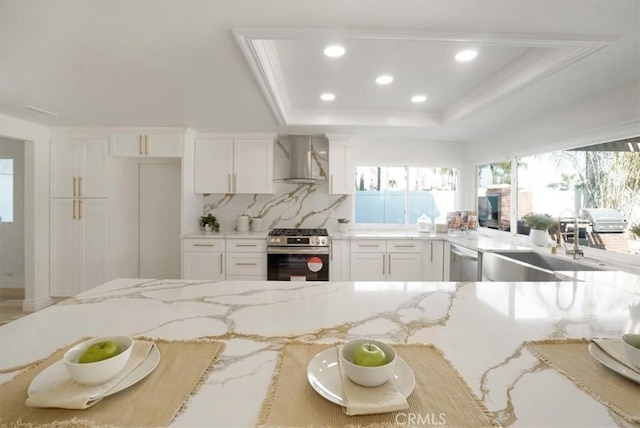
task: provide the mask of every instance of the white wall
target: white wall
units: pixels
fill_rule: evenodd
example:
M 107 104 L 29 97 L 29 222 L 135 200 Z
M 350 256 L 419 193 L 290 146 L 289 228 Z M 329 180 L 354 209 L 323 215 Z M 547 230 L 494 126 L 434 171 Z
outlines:
M 48 306 L 53 302 L 49 296 L 49 163 L 50 133 L 48 129 L 42 126 L 29 122 L 4 115 L 0 115 L 0 136 L 25 141 L 25 234 L 24 238 L 25 250 L 25 300 L 22 308 L 27 311 L 33 311 Z
M 0 157 L 13 159 L 13 223 L 0 223 L 0 287 L 11 288 L 23 288 L 25 276 L 24 257 L 24 168 L 25 164 L 24 160 L 25 142 L 4 138 L 0 138 Z

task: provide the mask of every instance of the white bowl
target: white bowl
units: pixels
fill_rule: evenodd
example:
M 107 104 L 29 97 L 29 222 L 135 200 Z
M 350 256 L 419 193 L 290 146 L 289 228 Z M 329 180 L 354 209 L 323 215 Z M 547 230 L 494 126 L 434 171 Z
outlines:
M 634 366 L 640 368 L 640 334 L 622 334 L 622 340 L 627 360 Z
M 63 359 L 66 368 L 71 378 L 79 383 L 87 385 L 95 385 L 103 383 L 113 378 L 123 369 L 130 357 L 133 345 L 133 340 L 130 336 L 115 335 L 113 336 L 107 336 L 91 339 L 76 345 L 65 352 Z M 79 359 L 83 352 L 91 345 L 103 341 L 112 341 L 116 343 L 120 349 L 120 353 L 110 358 L 101 361 L 89 363 L 78 363 Z
M 367 387 L 373 387 L 381 385 L 388 381 L 393 375 L 395 363 L 397 358 L 395 350 L 389 345 L 383 342 L 371 339 L 358 339 L 347 342 L 341 348 L 340 356 L 343 370 L 346 376 L 355 383 Z M 370 367 L 358 365 L 353 362 L 354 354 L 356 349 L 366 343 L 376 344 L 385 353 L 386 359 L 386 363 L 380 366 Z

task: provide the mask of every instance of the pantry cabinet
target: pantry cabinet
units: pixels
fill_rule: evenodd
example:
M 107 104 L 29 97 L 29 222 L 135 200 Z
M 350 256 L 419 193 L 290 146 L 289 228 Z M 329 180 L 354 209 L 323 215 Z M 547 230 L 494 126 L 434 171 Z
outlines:
M 60 198 L 51 200 L 50 215 L 50 295 L 55 296 L 71 296 L 94 287 L 108 281 L 109 271 L 108 230 L 108 199 L 90 199 Z
M 77 197 L 94 198 L 108 198 L 109 169 L 108 164 L 108 141 L 104 138 L 79 139 L 75 138 L 53 138 L 51 143 L 50 166 L 50 196 L 54 198 L 73 198 Z
M 183 249 L 182 278 L 194 280 L 225 280 L 225 239 L 207 238 L 205 239 L 183 239 Z
M 159 133 L 118 133 L 110 135 L 110 150 L 111 156 L 130 158 L 180 158 L 182 154 L 182 136 L 178 133 Z
M 221 193 L 266 194 L 273 193 L 273 138 L 200 138 L 195 140 L 195 172 L 194 193 Z
M 350 138 L 328 135 L 329 143 L 329 185 L 328 194 L 352 194 L 355 186 L 354 175 L 351 165 L 350 146 Z

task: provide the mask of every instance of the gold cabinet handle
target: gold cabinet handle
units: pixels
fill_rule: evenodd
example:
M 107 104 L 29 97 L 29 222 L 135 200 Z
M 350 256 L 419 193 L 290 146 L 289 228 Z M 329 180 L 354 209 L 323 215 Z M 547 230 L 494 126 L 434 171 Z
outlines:
M 237 244 L 236 247 L 255 247 L 258 245 L 254 244 Z
M 78 219 L 81 220 L 82 218 L 82 201 L 80 198 L 78 201 Z
M 81 197 L 82 195 L 82 177 L 78 177 L 78 197 Z
M 258 264 L 256 263 L 251 263 L 237 262 L 236 265 L 239 266 L 255 266 Z
M 73 180 L 73 197 L 75 198 L 77 196 L 76 191 L 76 183 L 77 179 L 74 175 Z
M 191 244 L 195 247 L 213 247 L 216 245 L 214 244 Z
M 229 193 L 232 193 L 231 186 L 232 186 L 231 182 L 232 184 L 231 174 L 228 174 L 228 187 Z
M 415 248 L 415 245 L 395 245 L 396 248 Z
M 74 221 L 76 218 L 76 199 L 73 199 L 73 213 L 72 217 Z
M 391 254 L 389 254 L 388 257 L 389 258 L 388 265 L 388 275 L 391 275 Z
M 149 154 L 148 149 L 149 151 L 148 135 L 146 135 L 144 136 L 145 144 L 145 155 L 147 155 Z
M 330 193 L 333 193 L 333 174 L 330 174 L 330 184 L 329 189 Z
M 430 261 L 433 262 L 433 242 L 431 242 L 430 245 Z
M 237 192 L 237 176 L 238 175 L 234 174 L 234 180 L 233 191 L 236 192 Z
M 383 260 L 382 273 L 384 276 L 385 272 L 385 268 L 386 258 L 384 254 L 382 256 Z
M 139 155 L 142 155 L 143 154 L 142 147 L 142 136 L 140 133 L 139 138 Z
M 223 259 L 223 255 L 224 254 L 220 253 L 220 274 L 222 275 L 224 273 L 223 270 L 223 266 L 224 262 Z
M 380 246 L 377 244 L 358 244 L 358 247 L 361 248 L 377 248 Z

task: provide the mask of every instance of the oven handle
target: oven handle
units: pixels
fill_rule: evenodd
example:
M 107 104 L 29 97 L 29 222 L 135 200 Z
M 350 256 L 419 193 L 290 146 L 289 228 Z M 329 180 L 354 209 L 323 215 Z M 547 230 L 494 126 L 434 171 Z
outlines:
M 294 254 L 292 255 L 299 254 L 329 254 L 329 250 L 328 247 L 323 247 L 303 248 L 297 247 L 293 248 L 289 247 L 284 248 L 280 247 L 273 248 L 269 247 L 267 249 L 267 254 Z

